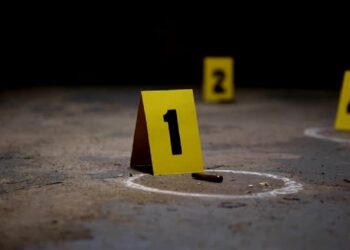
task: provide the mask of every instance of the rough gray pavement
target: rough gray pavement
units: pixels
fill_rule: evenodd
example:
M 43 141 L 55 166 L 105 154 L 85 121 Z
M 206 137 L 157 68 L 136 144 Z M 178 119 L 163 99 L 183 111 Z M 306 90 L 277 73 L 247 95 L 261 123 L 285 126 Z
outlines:
M 336 143 L 303 136 L 304 129 L 311 127 L 324 127 L 332 131 L 337 105 L 337 93 L 314 91 L 238 89 L 236 103 L 214 105 L 204 104 L 197 97 L 197 109 L 204 157 L 206 168 L 254 171 L 287 177 L 302 184 L 304 189 L 298 193 L 267 198 L 239 199 L 224 199 L 192 198 L 145 192 L 124 187 L 123 180 L 138 172 L 129 168 L 129 164 L 140 88 L 40 88 L 4 91 L 0 95 L 0 249 L 344 249 L 348 249 L 350 241 L 350 143 Z M 154 177 L 148 175 L 137 181 L 144 185 L 177 191 L 228 194 L 248 194 L 267 191 L 281 187 L 283 183 L 268 178 L 234 174 L 227 174 L 221 184 L 207 183 L 192 179 L 190 175 Z M 350 133 L 328 132 L 332 136 L 350 140 Z M 260 186 L 259 182 L 269 182 L 269 187 Z

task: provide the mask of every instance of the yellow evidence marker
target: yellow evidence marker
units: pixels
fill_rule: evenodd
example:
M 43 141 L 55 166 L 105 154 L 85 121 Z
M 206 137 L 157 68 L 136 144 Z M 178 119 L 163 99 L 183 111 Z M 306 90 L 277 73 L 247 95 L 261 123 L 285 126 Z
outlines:
M 346 71 L 344 77 L 341 93 L 338 107 L 336 120 L 335 125 L 335 129 L 338 130 L 350 130 L 350 71 Z
M 191 89 L 185 90 L 142 91 L 141 92 L 134 137 L 130 167 L 153 173 L 154 175 L 177 174 L 199 172 L 203 172 L 203 161 L 199 131 L 193 93 Z
M 205 57 L 204 61 L 203 76 L 203 100 L 206 102 L 228 102 L 234 100 L 234 76 L 233 72 L 234 68 L 234 62 L 233 58 L 229 57 Z

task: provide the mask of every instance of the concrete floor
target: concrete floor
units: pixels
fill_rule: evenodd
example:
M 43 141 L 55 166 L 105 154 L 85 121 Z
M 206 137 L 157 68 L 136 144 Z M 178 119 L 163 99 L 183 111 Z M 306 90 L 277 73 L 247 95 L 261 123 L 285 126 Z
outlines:
M 197 98 L 197 110 L 200 128 L 203 152 L 206 168 L 253 171 L 286 177 L 303 185 L 303 189 L 297 193 L 280 195 L 268 198 L 234 199 L 194 198 L 147 192 L 128 188 L 123 184 L 130 174 L 137 174 L 129 165 L 138 101 L 139 88 L 84 88 L 76 89 L 52 88 L 3 91 L 0 96 L 0 249 L 213 249 L 344 249 L 350 247 L 350 143 L 337 143 L 304 136 L 304 129 L 311 127 L 327 127 L 327 135 L 350 141 L 350 134 L 332 131 L 337 104 L 337 93 L 312 91 L 243 89 L 237 91 L 237 102 L 229 104 L 213 105 L 204 104 Z M 265 177 L 240 174 L 225 174 L 223 184 L 214 184 L 193 180 L 190 175 L 164 176 L 160 177 L 146 176 L 135 182 L 151 187 L 187 192 L 245 195 L 268 191 L 282 187 L 284 182 Z M 269 182 L 269 187 L 260 186 L 260 182 Z

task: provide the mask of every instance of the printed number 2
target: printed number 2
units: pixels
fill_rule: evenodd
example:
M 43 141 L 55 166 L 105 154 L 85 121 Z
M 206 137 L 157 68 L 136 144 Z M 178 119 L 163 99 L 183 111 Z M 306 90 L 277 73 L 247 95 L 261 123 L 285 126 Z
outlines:
M 180 137 L 178 123 L 177 117 L 177 113 L 175 109 L 170 109 L 172 110 L 168 110 L 163 116 L 164 122 L 167 122 L 168 124 L 170 138 L 171 144 L 172 153 L 173 155 L 177 155 L 182 154 L 181 142 Z
M 223 93 L 225 91 L 222 85 L 223 82 L 225 77 L 225 72 L 222 70 L 218 69 L 214 71 L 213 74 L 217 79 L 217 81 L 214 87 L 214 92 L 219 93 Z

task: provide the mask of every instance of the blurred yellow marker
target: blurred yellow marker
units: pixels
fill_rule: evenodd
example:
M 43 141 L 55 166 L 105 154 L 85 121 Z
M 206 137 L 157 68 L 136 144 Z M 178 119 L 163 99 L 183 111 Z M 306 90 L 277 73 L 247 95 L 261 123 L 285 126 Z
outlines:
M 203 162 L 199 132 L 194 99 L 192 90 L 167 90 L 165 91 L 142 91 L 141 93 L 136 125 L 130 166 L 139 169 L 150 167 L 154 175 L 175 174 L 199 172 L 203 172 Z
M 204 59 L 203 80 L 203 100 L 206 102 L 224 102 L 233 101 L 234 97 L 234 78 L 233 71 L 234 63 L 233 58 L 229 57 L 207 57 Z
M 346 71 L 344 77 L 343 84 L 340 97 L 337 114 L 335 125 L 335 129 L 340 130 L 350 130 L 350 71 Z

